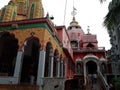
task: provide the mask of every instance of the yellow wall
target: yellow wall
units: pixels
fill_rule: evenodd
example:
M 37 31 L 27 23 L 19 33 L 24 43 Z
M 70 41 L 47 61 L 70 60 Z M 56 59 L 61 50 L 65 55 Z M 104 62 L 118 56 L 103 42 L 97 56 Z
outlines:
M 45 51 L 45 47 L 47 43 L 47 42 L 51 42 L 53 49 L 53 51 L 56 49 L 60 52 L 58 53 L 63 55 L 61 56 L 65 56 L 62 49 L 59 45 L 55 40 L 55 38 L 54 40 L 50 33 L 46 30 L 45 29 L 46 33 L 45 31 L 44 44 L 44 49 Z M 53 53 L 54 53 L 55 52 L 53 52 Z
M 40 0 L 12 0 L 12 3 L 11 1 L 12 4 L 9 4 L 4 7 L 5 9 L 5 13 L 0 12 L 4 15 L 3 16 L 2 18 L 3 18 L 2 22 L 12 21 L 16 20 L 20 20 L 31 19 L 30 16 L 31 13 L 33 13 L 33 17 L 31 18 L 40 18 L 45 16 L 43 16 L 44 14 L 43 10 L 42 1 Z M 36 5 L 32 8 L 35 10 L 31 11 L 32 2 L 33 3 Z
M 5 7 L 7 8 L 6 9 L 3 19 L 4 22 L 8 21 L 12 21 L 13 16 L 15 8 L 17 7 L 9 5 Z
M 42 28 L 30 28 L 32 29 L 20 30 L 13 30 L 8 32 L 13 33 L 18 40 L 19 48 L 19 50 L 22 50 L 22 48 L 24 44 L 24 43 L 26 40 L 27 39 L 32 36 L 31 33 L 34 32 L 35 34 L 33 36 L 38 38 L 41 46 L 40 50 L 45 50 L 46 48 L 46 46 L 47 42 L 51 42 L 53 48 L 53 52 L 54 54 L 54 50 L 57 49 L 59 51 L 59 55 L 63 54 L 62 55 L 64 58 L 65 56 L 65 55 L 62 49 L 53 37 L 47 30 L 48 29 Z

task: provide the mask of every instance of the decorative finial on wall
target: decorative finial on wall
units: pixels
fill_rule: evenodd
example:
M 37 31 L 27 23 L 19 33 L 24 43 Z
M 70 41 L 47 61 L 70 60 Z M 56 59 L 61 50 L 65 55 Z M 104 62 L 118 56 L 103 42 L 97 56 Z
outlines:
M 90 34 L 90 26 L 88 26 L 87 29 L 88 33 L 86 34 Z

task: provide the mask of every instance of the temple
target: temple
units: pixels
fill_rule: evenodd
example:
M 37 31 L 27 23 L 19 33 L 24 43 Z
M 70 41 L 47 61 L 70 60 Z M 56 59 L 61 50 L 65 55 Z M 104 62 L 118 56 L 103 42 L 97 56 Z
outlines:
M 0 21 L 3 22 L 11 21 L 22 20 L 29 19 L 40 18 L 44 16 L 43 13 L 44 15 L 44 13 L 41 0 L 11 0 L 8 4 L 8 5 L 2 8 L 1 12 L 0 16 L 1 14 Z
M 73 12 L 73 18 L 68 27 L 62 26 L 55 26 L 48 14 L 44 17 L 44 11 L 41 0 L 10 0 L 8 4 L 0 10 L 0 89 L 13 90 L 76 90 L 90 90 L 90 86 L 87 79 L 86 80 L 87 75 L 97 74 L 99 78 L 99 82 L 97 86 L 99 88 L 102 86 L 105 90 L 109 87 L 107 81 L 107 77 L 106 73 L 111 73 L 110 65 L 108 67 L 108 60 L 107 60 L 105 47 L 98 47 L 97 35 L 90 33 L 90 29 L 88 26 L 88 31 L 86 35 L 77 21 Z

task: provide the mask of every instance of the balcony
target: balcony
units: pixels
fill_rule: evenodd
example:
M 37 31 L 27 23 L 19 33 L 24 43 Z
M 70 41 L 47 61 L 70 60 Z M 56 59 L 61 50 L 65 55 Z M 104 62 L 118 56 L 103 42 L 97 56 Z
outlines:
M 100 47 L 96 48 L 94 47 L 92 48 L 87 47 L 78 49 L 77 48 L 72 51 L 76 52 L 105 52 L 105 47 Z

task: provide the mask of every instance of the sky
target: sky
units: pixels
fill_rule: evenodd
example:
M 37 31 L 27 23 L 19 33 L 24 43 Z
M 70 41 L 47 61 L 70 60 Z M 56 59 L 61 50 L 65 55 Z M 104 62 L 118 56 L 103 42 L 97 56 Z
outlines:
M 71 13 L 73 10 L 73 6 L 76 10 L 76 14 L 75 16 L 76 20 L 82 28 L 85 33 L 87 33 L 87 28 L 89 25 L 90 29 L 90 33 L 95 34 L 97 35 L 98 45 L 98 47 L 105 47 L 106 51 L 107 50 L 111 48 L 109 34 L 108 36 L 107 30 L 103 25 L 104 18 L 106 15 L 108 11 L 108 7 L 109 3 L 111 0 L 107 0 L 107 1 L 101 4 L 99 1 L 100 0 L 42 0 L 42 2 L 44 10 L 44 12 L 45 16 L 48 12 L 49 14 L 49 15 L 54 17 L 54 20 L 51 20 L 55 23 L 54 24 L 59 26 L 61 25 L 65 25 L 66 27 L 67 28 L 72 20 L 72 16 L 73 17 Z M 10 0 L 2 0 L 0 4 L 0 8 L 5 7 L 3 6 L 7 5 Z

